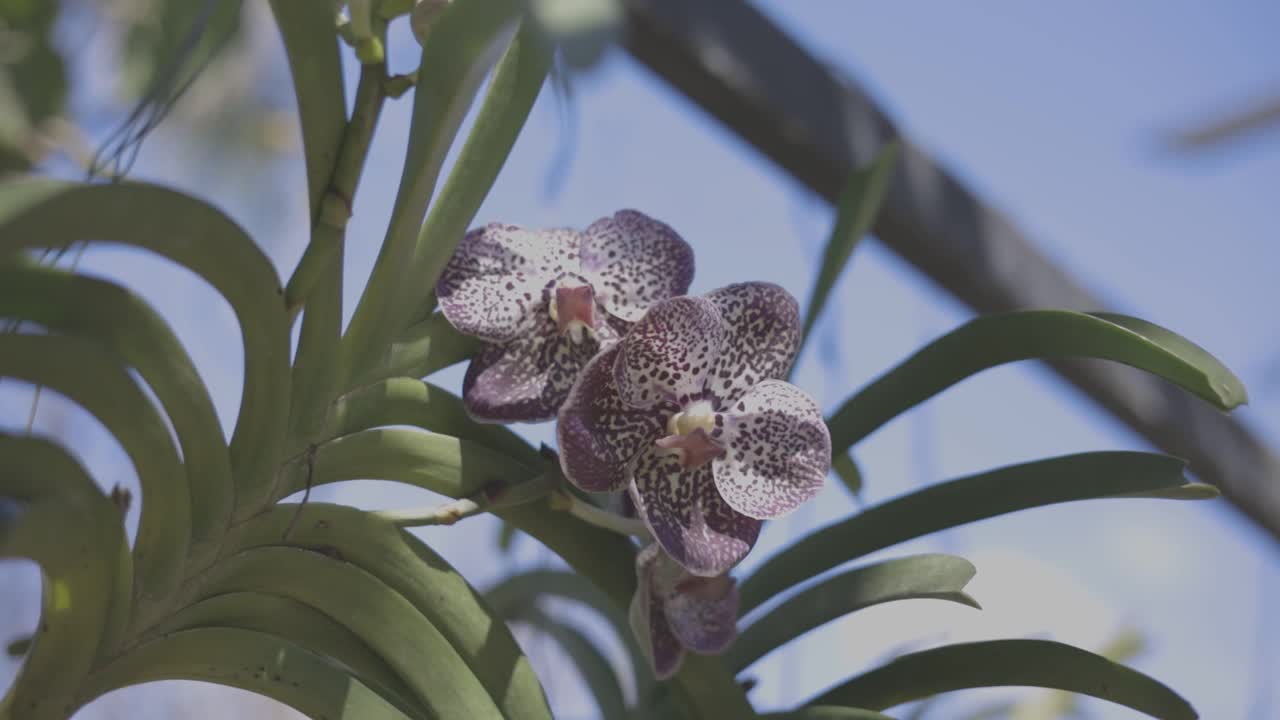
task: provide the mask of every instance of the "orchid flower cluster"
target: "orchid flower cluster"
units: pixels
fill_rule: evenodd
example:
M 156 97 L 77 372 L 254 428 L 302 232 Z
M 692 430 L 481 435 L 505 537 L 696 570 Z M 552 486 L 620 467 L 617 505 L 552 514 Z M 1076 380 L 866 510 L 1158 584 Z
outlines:
M 533 231 L 494 223 L 466 234 L 436 286 L 441 310 L 455 329 L 484 341 L 464 376 L 463 400 L 471 417 L 482 422 L 534 422 L 556 418 L 560 461 L 565 477 L 583 491 L 624 494 L 654 541 L 637 554 L 638 588 L 631 607 L 631 624 L 659 679 L 676 673 L 686 650 L 707 654 L 722 652 L 735 638 L 738 598 L 730 572 L 754 546 L 764 521 L 790 512 L 821 489 L 830 465 L 830 436 L 815 400 L 784 380 L 801 345 L 797 301 L 781 287 L 763 282 L 736 283 L 699 297 L 686 295 L 695 269 L 691 247 L 670 227 L 637 211 L 623 210 L 582 230 Z

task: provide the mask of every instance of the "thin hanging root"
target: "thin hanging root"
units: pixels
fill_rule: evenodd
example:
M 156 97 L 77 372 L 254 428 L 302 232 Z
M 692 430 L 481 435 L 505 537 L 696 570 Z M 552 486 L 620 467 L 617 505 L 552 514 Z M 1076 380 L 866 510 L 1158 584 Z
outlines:
M 303 508 L 308 503 L 313 484 L 313 480 L 317 450 L 317 445 L 313 443 L 307 446 L 305 454 L 306 466 L 306 481 L 303 496 L 288 524 L 282 536 L 282 541 L 287 541 L 295 527 Z

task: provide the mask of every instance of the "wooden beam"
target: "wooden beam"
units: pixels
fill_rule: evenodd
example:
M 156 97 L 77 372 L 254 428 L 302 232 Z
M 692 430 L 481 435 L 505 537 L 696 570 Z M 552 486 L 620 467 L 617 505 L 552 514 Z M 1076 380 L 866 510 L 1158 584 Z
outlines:
M 879 240 L 980 314 L 1030 308 L 1103 309 L 1104 305 L 1059 267 L 1050 262 L 1006 216 L 983 202 L 920 149 L 901 136 L 890 119 L 866 93 L 809 54 L 750 4 L 736 0 L 624 0 L 629 22 L 625 43 L 632 55 L 816 193 L 833 202 L 850 172 L 871 162 L 885 142 L 896 137 L 904 142 L 902 157 L 874 233 Z M 1082 361 L 1052 364 L 1059 374 L 1158 448 L 1188 460 L 1197 477 L 1220 487 L 1225 497 L 1255 523 L 1280 541 L 1280 458 L 1245 426 L 1159 379 L 1114 364 Z

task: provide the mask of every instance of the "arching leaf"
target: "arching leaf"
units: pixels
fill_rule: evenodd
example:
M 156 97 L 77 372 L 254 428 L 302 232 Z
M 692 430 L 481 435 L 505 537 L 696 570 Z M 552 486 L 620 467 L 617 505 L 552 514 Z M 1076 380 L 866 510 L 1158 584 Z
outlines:
M 1065 456 L 1000 468 L 938 484 L 878 505 L 812 533 L 767 560 L 740 586 L 741 612 L 745 614 L 788 588 L 851 560 L 904 541 L 963 524 L 1029 508 L 1077 500 L 1114 497 L 1147 497 L 1190 498 L 1213 497 L 1216 493 L 1210 486 L 1188 483 L 1183 474 L 1185 463 L 1173 457 L 1136 452 L 1098 452 Z
M 977 603 L 962 590 L 976 572 L 972 564 L 963 558 L 940 554 L 927 554 L 884 561 L 833 576 L 792 596 L 745 629 L 728 651 L 725 662 L 736 672 L 740 672 L 767 654 L 815 628 L 850 613 L 882 603 L 907 599 L 940 599 L 977 607 Z
M 1231 371 L 1198 346 L 1168 330 L 1135 318 L 1112 314 L 1093 314 L 1055 310 L 1032 310 L 980 317 L 937 339 L 848 399 L 829 419 L 834 454 L 841 453 L 895 417 L 958 382 L 985 369 L 1013 361 L 1031 359 L 1098 358 L 1128 364 L 1168 380 L 1221 409 L 1230 409 L 1248 401 L 1243 384 Z
M 879 710 L 944 692 L 981 687 L 1004 686 L 1033 686 L 1063 690 L 1092 696 L 1126 706 L 1161 720 L 1194 720 L 1199 716 L 1187 701 L 1159 682 L 1141 673 L 1084 650 L 1060 643 L 1042 640 L 998 640 L 945 646 L 902 656 L 888 664 L 852 679 L 812 700 L 812 705 L 847 705 Z

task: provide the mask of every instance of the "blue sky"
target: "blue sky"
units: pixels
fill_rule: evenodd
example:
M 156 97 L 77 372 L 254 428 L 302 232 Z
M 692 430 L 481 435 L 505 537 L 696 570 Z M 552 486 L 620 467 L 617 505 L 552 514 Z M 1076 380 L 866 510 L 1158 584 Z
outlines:
M 1163 149 L 1165 134 L 1280 87 L 1274 36 L 1280 5 L 1264 2 L 1024 3 L 808 2 L 758 3 L 812 50 L 868 87 L 909 135 L 1025 228 L 1047 253 L 1072 270 L 1116 309 L 1166 325 L 1210 349 L 1243 377 L 1254 401 L 1239 417 L 1280 442 L 1280 328 L 1275 322 L 1280 134 L 1262 136 L 1189 159 Z M 1280 602 L 1280 553 L 1222 502 L 1108 501 L 1033 510 L 891 549 L 883 557 L 928 551 L 949 551 L 972 558 L 980 571 L 971 588 L 983 612 L 921 600 L 863 611 L 768 657 L 749 672 L 762 681 L 752 697 L 763 707 L 784 707 L 869 666 L 894 649 L 981 637 L 1043 635 L 1096 648 L 1120 627 L 1135 626 L 1148 635 L 1150 649 L 1135 664 L 1188 696 L 1206 718 L 1263 718 L 1280 711 L 1280 697 L 1259 690 L 1266 677 L 1257 665 L 1277 666 L 1280 625 L 1263 610 Z M 479 218 L 538 226 L 581 225 L 628 206 L 675 226 L 699 253 L 695 292 L 746 279 L 777 281 L 804 299 L 833 214 L 827 207 L 619 51 L 577 81 L 567 107 L 547 88 Z M 873 502 L 937 480 L 1028 459 L 1086 450 L 1144 447 L 1141 442 L 1036 366 L 1003 367 L 967 381 L 869 438 L 857 451 Z M 867 243 L 843 278 L 796 380 L 830 408 L 924 342 L 969 318 L 966 311 L 877 244 Z M 207 156 L 178 136 L 161 132 L 144 147 L 135 176 L 173 183 L 219 204 L 246 226 L 287 275 L 306 241 L 300 158 L 251 160 L 235 181 L 204 171 Z M 92 251 L 83 267 L 135 286 L 170 319 L 213 388 L 224 421 L 235 417 L 240 371 L 233 317 L 210 290 L 165 263 L 120 251 Z M 389 102 L 359 195 L 349 237 L 348 312 L 376 251 L 398 179 L 410 103 Z M 552 562 L 531 542 L 522 542 L 512 558 L 496 560 L 493 523 L 478 518 L 425 536 L 480 587 L 514 568 Z M 134 480 L 121 451 L 93 421 L 53 399 L 42 407 L 41 427 L 65 431 L 104 484 Z M 747 569 L 791 538 L 854 510 L 835 483 L 809 506 L 768 528 Z M 421 492 L 361 482 L 328 497 L 372 507 L 423 502 Z M 577 681 L 543 662 L 554 706 L 572 718 L 586 714 Z M 25 421 L 25 395 L 10 382 L 0 386 L 5 427 Z M 0 615 L 34 623 L 35 596 L 0 596 Z M 398 30 L 390 47 L 394 70 L 410 69 L 417 46 Z M 83 712 L 100 718 L 145 696 L 128 690 Z M 297 189 L 276 205 L 254 196 L 254 183 Z M 80 108 L 104 76 L 84 63 Z M 34 572 L 8 563 L 0 568 L 34 593 Z M 142 691 L 156 697 L 213 691 L 175 685 Z M 1094 702 L 1099 718 L 1138 717 L 1125 709 Z M 995 691 L 956 698 L 964 706 L 1004 693 Z M 538 643 L 534 660 L 556 656 Z M 459 381 L 457 369 L 441 374 L 447 384 Z M 548 426 L 528 434 L 549 439 Z

